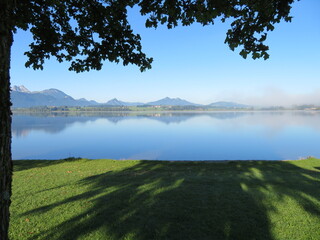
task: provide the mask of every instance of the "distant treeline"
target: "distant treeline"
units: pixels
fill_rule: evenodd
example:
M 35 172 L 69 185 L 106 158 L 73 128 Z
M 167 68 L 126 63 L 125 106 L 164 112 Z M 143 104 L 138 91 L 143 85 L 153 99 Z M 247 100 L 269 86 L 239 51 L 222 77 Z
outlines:
M 222 110 L 229 111 L 227 110 L 238 111 L 266 110 L 272 111 L 283 110 L 320 110 L 319 106 L 310 105 L 306 105 L 294 106 L 290 108 L 287 108 L 279 106 L 268 107 L 252 108 L 254 107 L 246 108 L 221 108 L 206 106 L 152 106 L 148 105 L 132 106 L 109 106 L 103 105 L 105 106 L 92 106 L 82 107 L 78 106 L 74 107 L 70 106 L 47 106 L 24 108 L 13 108 L 12 111 L 15 112 L 47 112 L 87 112 L 120 111 L 213 111 Z
M 64 106 L 43 106 L 39 107 L 21 108 L 13 108 L 12 111 L 15 112 L 76 112 L 80 111 L 85 112 L 89 112 L 112 111 L 199 111 L 222 110 L 253 110 L 253 108 L 222 108 L 203 106 L 158 106 L 142 105 L 137 106 L 92 106 L 82 107 L 76 106 L 78 107 Z
M 15 112 L 73 112 L 84 111 L 88 112 L 99 111 L 133 111 L 129 108 L 131 107 L 121 106 L 116 106 L 108 107 L 110 106 L 104 107 L 106 106 L 92 107 L 83 107 L 75 106 L 77 107 L 67 106 L 38 106 L 40 107 L 20 108 L 13 108 L 12 111 Z

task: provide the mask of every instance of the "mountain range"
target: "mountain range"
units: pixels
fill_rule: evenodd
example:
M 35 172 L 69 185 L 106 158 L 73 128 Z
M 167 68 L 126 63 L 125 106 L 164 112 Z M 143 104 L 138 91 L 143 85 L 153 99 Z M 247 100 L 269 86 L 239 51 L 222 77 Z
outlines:
M 208 105 L 203 105 L 194 103 L 178 98 L 171 98 L 167 97 L 156 101 L 146 103 L 134 102 L 124 102 L 119 100 L 115 98 L 108 101 L 104 103 L 99 103 L 95 101 L 91 100 L 87 100 L 84 98 L 79 99 L 75 99 L 62 91 L 54 88 L 48 89 L 41 91 L 32 91 L 28 90 L 25 86 L 13 86 L 11 90 L 11 99 L 14 108 L 24 108 L 42 106 L 139 106 L 143 105 L 152 106 L 205 106 L 213 108 L 222 109 L 220 108 L 228 109 L 245 108 L 249 108 L 252 106 L 230 102 L 218 102 L 212 103 Z
M 100 104 L 94 101 L 89 101 L 83 98 L 77 100 L 57 89 L 49 89 L 41 91 L 29 91 L 26 87 L 22 86 L 13 86 L 11 90 L 11 100 L 14 107 L 23 108 L 27 107 L 46 106 L 89 106 L 96 105 Z

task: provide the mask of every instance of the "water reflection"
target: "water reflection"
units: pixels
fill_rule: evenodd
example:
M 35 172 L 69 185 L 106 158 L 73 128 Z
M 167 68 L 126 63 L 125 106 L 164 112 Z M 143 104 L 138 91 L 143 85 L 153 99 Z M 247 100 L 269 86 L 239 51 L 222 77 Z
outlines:
M 54 134 L 58 133 L 62 131 L 73 124 L 77 122 L 81 122 L 83 123 L 91 121 L 95 121 L 100 117 L 88 116 L 73 116 L 65 114 L 24 114 L 14 114 L 12 121 L 12 135 L 16 137 L 25 137 L 33 131 L 42 131 L 50 134 Z
M 13 159 L 31 158 L 38 159 L 42 158 L 53 159 L 75 156 L 93 158 L 140 159 L 196 160 L 251 159 L 294 159 L 311 155 L 320 156 L 320 151 L 317 144 L 320 140 L 320 112 L 298 111 L 256 112 L 237 111 L 233 112 L 224 111 L 218 112 L 117 112 L 53 113 L 14 114 L 12 124 L 13 146 Z
M 224 111 L 222 112 L 139 112 L 98 112 L 88 113 L 84 112 L 74 113 L 71 114 L 66 112 L 56 113 L 41 113 L 19 114 L 14 114 L 12 122 L 12 134 L 16 137 L 26 137 L 31 131 L 40 130 L 52 134 L 59 133 L 75 123 L 95 122 L 99 119 L 104 119 L 111 123 L 116 124 L 122 121 L 126 121 L 134 119 L 148 119 L 158 121 L 165 124 L 178 124 L 189 120 L 193 118 L 206 117 L 219 120 L 228 120 L 232 119 L 243 118 L 242 120 L 231 121 L 234 125 L 260 125 L 268 128 L 268 130 L 274 133 L 281 131 L 286 127 L 291 126 L 307 126 L 312 128 L 315 130 L 320 131 L 320 112 L 297 111 L 258 112 L 230 112 Z M 226 125 L 226 121 L 221 121 L 222 125 Z
M 105 119 L 112 123 L 117 124 L 118 122 L 133 119 L 140 119 L 145 118 L 158 121 L 167 124 L 184 122 L 193 117 L 208 116 L 219 119 L 224 119 L 240 117 L 249 113 L 239 112 L 227 112 L 205 113 L 189 113 L 191 112 L 183 113 L 179 113 L 165 112 L 161 113 L 157 112 L 155 113 L 150 112 L 146 113 L 142 112 L 118 112 L 98 113 L 100 112 L 92 113 L 73 113 L 73 114 L 62 112 L 60 113 L 41 113 L 19 114 L 15 114 L 12 123 L 12 134 L 17 137 L 28 135 L 32 130 L 41 130 L 47 133 L 57 133 L 62 131 L 69 126 L 76 122 L 83 123 L 100 119 Z

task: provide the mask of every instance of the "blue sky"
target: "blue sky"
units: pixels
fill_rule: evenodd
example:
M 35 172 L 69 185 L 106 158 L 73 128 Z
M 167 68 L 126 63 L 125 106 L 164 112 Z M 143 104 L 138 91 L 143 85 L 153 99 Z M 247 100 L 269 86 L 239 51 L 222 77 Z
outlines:
M 144 24 L 144 18 L 139 16 L 134 8 L 130 13 L 130 21 L 135 32 L 141 34 L 144 53 L 154 58 L 152 69 L 142 73 L 137 66 L 127 66 L 106 62 L 102 70 L 85 73 L 68 72 L 68 63 L 59 63 L 53 59 L 46 62 L 43 72 L 24 67 L 26 57 L 22 54 L 27 50 L 32 38 L 28 32 L 19 31 L 15 36 L 12 52 L 11 85 L 23 85 L 32 91 L 54 88 L 60 89 L 75 98 L 83 97 L 101 102 L 105 102 L 113 98 L 117 98 L 123 101 L 136 101 L 145 102 L 157 100 L 164 97 L 179 97 L 197 103 L 207 104 L 217 101 L 235 101 L 243 103 L 261 105 L 285 105 L 307 103 L 320 104 L 320 0 L 302 0 L 293 4 L 291 15 L 294 17 L 292 23 L 281 23 L 276 25 L 276 29 L 268 34 L 267 42 L 270 48 L 270 57 L 267 61 L 261 60 L 244 59 L 236 52 L 232 52 L 224 42 L 226 32 L 229 26 L 218 22 L 212 26 L 202 26 L 197 24 L 187 27 L 179 27 L 169 30 L 164 27 L 156 29 L 145 29 Z

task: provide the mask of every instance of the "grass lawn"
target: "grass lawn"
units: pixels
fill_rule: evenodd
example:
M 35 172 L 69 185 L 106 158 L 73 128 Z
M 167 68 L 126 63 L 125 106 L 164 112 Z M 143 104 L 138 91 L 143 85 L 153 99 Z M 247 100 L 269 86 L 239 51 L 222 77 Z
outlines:
M 39 161 L 14 161 L 14 171 L 10 234 L 11 239 L 20 240 L 27 239 L 56 240 L 94 239 L 92 240 L 123 239 L 149 240 L 156 239 L 203 240 L 228 239 L 232 240 L 275 239 L 293 240 L 298 239 L 320 239 L 320 159 L 311 159 L 292 161 L 259 161 L 213 162 L 174 162 L 95 160 L 78 159 L 80 160 Z

